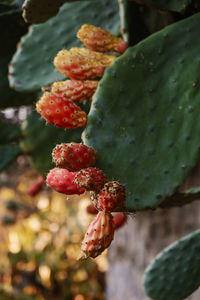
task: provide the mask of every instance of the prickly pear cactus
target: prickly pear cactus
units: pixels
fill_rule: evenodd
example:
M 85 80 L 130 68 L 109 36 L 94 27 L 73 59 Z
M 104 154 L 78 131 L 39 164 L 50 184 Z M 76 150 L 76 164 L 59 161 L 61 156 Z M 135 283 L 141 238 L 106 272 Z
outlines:
M 21 41 L 9 67 L 9 80 L 12 87 L 21 92 L 39 92 L 42 86 L 46 97 L 41 97 L 36 106 L 37 111 L 48 121 L 57 126 L 61 123 L 63 128 L 70 128 L 65 131 L 41 121 L 37 113 L 33 112 L 22 127 L 23 136 L 20 145 L 10 145 L 11 141 L 16 142 L 20 134 L 8 135 L 6 144 L 0 145 L 0 153 L 5 159 L 0 165 L 0 171 L 23 151 L 31 156 L 34 167 L 41 173 L 47 175 L 47 184 L 59 192 L 67 194 L 80 194 L 90 190 L 94 208 L 100 211 L 86 234 L 82 248 L 84 254 L 80 258 L 95 257 L 110 245 L 116 227 L 113 212 L 126 211 L 130 212 L 160 207 L 168 207 L 186 204 L 200 197 L 200 185 L 190 188 L 183 188 L 185 181 L 199 161 L 200 147 L 199 133 L 200 129 L 199 118 L 200 94 L 199 67 L 200 58 L 199 51 L 200 6 L 197 1 L 183 0 L 158 1 L 150 0 L 138 0 L 130 3 L 126 0 L 119 1 L 119 9 L 116 0 L 84 1 L 63 4 L 64 0 L 60 0 L 55 3 L 48 1 L 26 0 L 24 6 L 24 15 L 27 22 L 40 23 L 59 12 L 55 17 L 40 25 L 33 25 Z M 199 230 L 164 250 L 147 270 L 144 281 L 147 294 L 155 300 L 180 300 L 186 297 L 198 287 L 200 274 L 199 249 Z M 75 88 L 67 92 L 59 90 L 60 94 L 55 94 L 49 85 L 58 80 L 64 80 L 63 76 L 54 70 L 53 61 L 56 68 L 72 80 L 88 80 L 85 70 L 96 71 L 98 87 L 93 97 L 89 115 L 83 113 L 84 121 L 81 126 L 87 124 L 85 130 L 76 127 L 76 121 L 82 120 L 78 114 L 82 108 L 74 109 L 73 96 L 70 100 L 67 96 L 77 92 Z M 87 33 L 82 46 L 92 48 L 67 51 L 71 47 L 75 48 L 81 44 L 76 38 L 76 31 L 85 23 L 100 26 L 114 33 L 119 33 L 119 10 L 121 19 L 120 33 L 130 44 L 129 50 L 119 52 L 108 65 L 99 65 L 98 57 L 103 57 L 98 51 L 104 48 L 105 36 L 102 43 L 102 30 L 96 29 L 96 34 Z M 76 158 L 78 169 L 73 169 L 73 163 L 65 169 L 66 164 L 59 164 L 63 160 Z M 8 16 L 7 8 L 0 5 L 0 22 Z M 89 153 L 98 153 L 98 160 L 88 166 Z M 61 143 L 53 153 L 56 169 L 51 162 L 52 148 Z M 6 49 L 2 62 L 7 69 L 8 59 Z M 73 82 L 69 86 L 81 86 L 80 82 Z M 8 14 L 14 19 L 14 10 Z M 154 6 L 167 12 L 156 11 Z M 92 151 L 86 151 L 87 146 L 92 147 Z M 74 56 L 62 55 L 71 52 Z M 81 145 L 81 134 L 85 146 Z M 10 26 L 10 19 L 4 23 Z M 56 55 L 59 50 L 61 60 Z M 98 43 L 103 47 L 95 48 Z M 70 151 L 64 151 L 70 147 Z
M 151 299 L 156 300 L 164 300 L 168 299 L 175 300 L 180 300 L 184 299 L 188 296 L 195 290 L 199 287 L 200 283 L 200 230 L 193 233 L 174 243 L 162 251 L 148 267 L 144 276 L 144 284 L 145 290 L 147 294 Z
M 104 25 L 105 29 L 115 32 L 119 29 L 119 14 L 117 4 L 115 0 L 95 0 L 91 1 L 83 1 L 78 3 L 67 3 L 62 6 L 58 15 L 44 23 L 44 24 L 32 26 L 28 34 L 21 40 L 20 45 L 11 62 L 10 67 L 10 74 L 9 78 L 11 86 L 18 90 L 23 92 L 34 91 L 38 91 L 43 86 L 49 85 L 55 81 L 65 78 L 54 69 L 52 62 L 58 51 L 64 47 L 70 48 L 81 44 L 76 38 L 76 33 L 83 23 L 90 23 L 99 26 Z M 38 42 L 40 46 L 38 48 Z
M 200 13 L 171 25 L 152 35 L 135 46 L 130 48 L 107 69 L 94 97 L 88 118 L 88 122 L 83 137 L 86 144 L 95 148 L 99 153 L 98 166 L 103 169 L 108 176 L 121 181 L 126 187 L 127 200 L 126 207 L 129 211 L 139 210 L 156 207 L 167 197 L 171 196 L 182 183 L 197 162 L 199 156 L 200 142 L 199 144 L 198 108 L 200 104 L 199 97 L 199 85 L 198 81 L 199 75 L 198 61 L 200 44 L 198 39 L 200 22 Z M 197 57 L 196 61 L 192 64 L 192 57 Z M 193 45 L 192 50 L 189 45 Z

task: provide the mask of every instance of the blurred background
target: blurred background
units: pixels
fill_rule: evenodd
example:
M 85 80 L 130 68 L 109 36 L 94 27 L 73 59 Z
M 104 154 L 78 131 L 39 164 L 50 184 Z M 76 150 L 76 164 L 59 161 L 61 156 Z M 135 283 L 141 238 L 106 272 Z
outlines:
M 56 192 L 48 188 L 43 180 L 43 177 L 36 172 L 31 165 L 28 156 L 24 155 L 20 155 L 15 162 L 0 174 L 0 255 L 0 299 L 18 299 L 22 300 L 43 299 L 68 299 L 81 300 L 104 299 L 105 282 L 104 275 L 107 268 L 106 253 L 94 260 L 78 261 L 77 258 L 79 254 L 81 241 L 88 226 L 94 216 L 87 212 L 87 207 L 90 203 L 90 199 L 86 193 L 82 196 L 67 196 Z M 23 123 L 31 109 L 30 107 L 22 107 L 19 109 L 9 109 L 1 112 L 1 119 L 9 124 L 13 124 L 18 125 Z

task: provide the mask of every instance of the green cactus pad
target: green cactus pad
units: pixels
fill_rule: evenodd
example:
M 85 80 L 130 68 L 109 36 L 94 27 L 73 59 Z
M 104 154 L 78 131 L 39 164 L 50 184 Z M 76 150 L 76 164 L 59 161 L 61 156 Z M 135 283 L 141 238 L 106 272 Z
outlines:
M 137 2 L 149 5 L 151 5 L 160 9 L 172 11 L 181 12 L 185 10 L 187 6 L 191 3 L 191 0 L 168 0 L 170 1 L 162 0 L 134 0 Z
M 21 144 L 21 146 L 24 152 L 30 155 L 34 168 L 40 173 L 46 175 L 49 170 L 55 166 L 52 162 L 52 158 L 51 156 L 52 150 L 57 144 L 71 142 L 81 142 L 81 135 L 82 129 L 67 130 L 59 129 L 54 126 L 49 124 L 45 126 L 45 121 L 40 118 L 40 115 L 33 111 L 23 125 L 23 132 L 24 138 Z
M 0 2 L 0 15 L 1 15 L 7 12 L 10 12 L 13 7 L 12 8 L 10 4 L 5 2 L 6 3 L 2 2 L 4 3 Z
M 199 287 L 200 283 L 200 230 L 198 230 L 174 243 L 162 251 L 151 264 L 150 264 L 145 273 L 144 280 L 144 284 L 145 290 L 147 294 L 151 299 L 156 300 L 183 300 Z
M 161 11 L 152 7 L 139 5 L 135 3 L 128 0 L 119 0 L 119 6 L 121 29 L 120 31 L 123 33 L 123 39 L 127 41 L 130 46 L 134 45 L 145 38 L 151 34 L 160 30 L 166 26 L 172 24 L 174 20 L 171 12 L 167 11 Z
M 0 145 L 0 173 L 3 170 L 19 156 L 22 152 L 20 147 L 18 146 Z
M 21 130 L 15 125 L 10 124 L 0 121 L 0 144 L 6 144 L 11 142 L 19 138 L 21 134 Z
M 125 185 L 127 197 L 126 202 L 126 209 L 131 211 L 157 207 L 163 200 L 173 194 L 196 164 L 199 157 L 200 143 L 199 135 L 200 131 L 199 115 L 200 97 L 199 65 L 200 61 L 200 43 L 199 39 L 200 13 L 167 27 L 159 32 L 152 35 L 137 45 L 130 48 L 107 69 L 94 96 L 86 129 L 83 135 L 84 142 L 98 151 L 98 167 L 104 170 L 108 178 L 118 180 Z
M 57 16 L 40 25 L 33 25 L 28 33 L 21 41 L 21 46 L 19 47 L 12 60 L 10 70 L 10 84 L 16 89 L 22 91 L 35 91 L 39 89 L 43 86 L 49 85 L 55 81 L 65 78 L 55 70 L 53 64 L 53 60 L 59 50 L 60 50 L 64 47 L 69 49 L 69 48 L 80 45 L 79 41 L 76 37 L 76 33 L 83 23 L 88 23 L 100 26 L 112 32 L 113 32 L 119 28 L 119 23 L 118 6 L 116 0 L 94 0 L 92 1 L 85 1 L 78 3 L 67 3 L 62 6 Z
M 25 0 L 24 4 L 23 5 L 23 16 L 25 21 L 29 23 L 38 24 L 42 23 L 46 21 L 57 14 L 61 5 L 65 2 L 70 2 L 77 1 L 79 0 L 59 0 L 55 1 L 49 0 Z
M 63 3 L 63 1 L 61 0 L 54 1 L 50 0 L 25 0 L 24 4 L 23 5 L 23 17 L 26 22 L 31 23 L 37 24 L 42 23 L 46 21 L 50 18 L 54 16 L 58 13 L 60 7 Z
M 6 28 L 6 30 L 2 30 L 0 39 L 3 46 L 0 49 L 0 109 L 4 108 L 16 106 L 24 105 L 32 103 L 35 98 L 36 97 L 29 93 L 26 95 L 22 94 L 13 90 L 9 87 L 8 76 L 8 65 L 12 57 L 12 56 L 16 49 L 16 45 L 22 35 L 27 32 L 27 27 L 23 21 L 21 14 L 21 10 L 17 9 L 12 5 L 6 5 L 7 11 L 3 13 L 0 13 L 0 28 Z
M 14 5 L 21 9 L 22 9 L 22 6 L 24 2 L 24 0 L 14 0 L 12 3 L 12 5 Z

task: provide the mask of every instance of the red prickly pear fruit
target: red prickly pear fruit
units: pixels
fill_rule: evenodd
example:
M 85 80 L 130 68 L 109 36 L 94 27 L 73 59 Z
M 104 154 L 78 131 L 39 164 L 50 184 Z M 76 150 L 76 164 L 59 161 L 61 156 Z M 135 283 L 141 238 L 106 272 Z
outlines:
M 116 50 L 114 51 L 121 53 L 121 54 L 125 52 L 128 47 L 128 43 L 124 41 L 123 41 L 116 46 Z
M 73 143 L 60 144 L 56 146 L 53 150 L 52 155 L 53 162 L 59 167 L 68 169 L 70 171 L 78 171 L 82 169 L 82 168 L 86 168 L 95 164 L 97 159 L 97 152 L 92 148 L 80 143 L 76 143 L 72 142 Z
M 63 193 L 69 195 L 77 194 L 79 195 L 85 192 L 85 189 L 83 188 L 79 188 L 74 182 L 75 172 L 69 172 L 68 170 L 60 168 L 55 168 L 51 170 L 50 171 L 47 176 L 46 181 L 47 185 L 55 190 L 60 193 Z
M 86 125 L 87 121 L 87 114 L 83 111 L 82 111 L 80 107 L 70 100 L 66 99 L 62 97 L 59 97 L 48 92 L 45 92 L 38 102 L 36 104 L 36 109 L 37 111 L 47 122 L 52 124 L 58 127 L 66 129 L 73 128 L 83 127 Z
M 93 204 L 89 204 L 91 205 L 88 205 L 86 209 L 87 213 L 95 215 L 99 212 L 98 211 Z
M 88 24 L 84 24 L 79 30 L 77 33 L 77 36 L 82 43 L 90 49 L 94 51 L 105 52 L 111 52 L 115 51 L 121 53 L 122 53 L 127 49 L 128 45 L 128 43 L 124 41 L 120 38 L 101 28 L 93 25 Z
M 96 257 L 102 253 L 106 248 L 108 248 L 113 239 L 114 235 L 114 224 L 112 215 L 103 212 L 99 212 L 96 217 L 89 226 L 82 243 L 81 249 L 82 251 L 80 259 L 85 259 L 89 257 L 95 258 Z
M 55 95 L 63 97 L 68 99 L 77 103 L 80 103 L 86 100 L 90 100 L 96 90 L 98 85 L 98 81 L 92 80 L 87 80 L 83 81 L 77 80 L 64 80 L 66 81 L 54 82 L 51 87 L 51 92 Z
M 115 229 L 115 230 L 118 229 L 124 225 L 125 225 L 125 224 L 127 220 L 127 216 L 122 212 L 117 212 L 119 213 L 115 213 L 113 216 L 113 218 Z
M 69 50 L 60 50 L 54 60 L 54 64 L 57 70 L 64 75 L 72 79 L 79 80 L 83 80 L 92 79 L 98 77 L 102 77 L 105 68 L 109 66 L 113 63 L 116 58 L 115 56 L 107 55 L 84 48 L 72 48 Z
M 107 179 L 105 175 L 102 170 L 92 167 L 87 168 L 83 169 L 76 173 L 75 179 L 75 183 L 80 187 L 84 187 L 86 190 L 91 191 L 100 191 Z
M 101 190 L 98 195 L 97 202 L 97 207 L 101 210 L 107 212 L 112 212 L 117 211 L 123 207 L 125 200 L 125 187 L 118 181 L 111 181 L 106 183 L 105 183 L 104 187 Z
M 41 191 L 45 180 L 43 176 L 39 176 L 35 182 L 29 187 L 27 192 L 29 196 L 33 197 L 35 196 Z

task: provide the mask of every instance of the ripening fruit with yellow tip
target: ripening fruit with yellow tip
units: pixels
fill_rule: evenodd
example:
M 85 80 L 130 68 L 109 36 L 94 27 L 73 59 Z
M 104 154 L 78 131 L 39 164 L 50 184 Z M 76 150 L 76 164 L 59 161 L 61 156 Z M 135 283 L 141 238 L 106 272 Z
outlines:
M 98 81 L 92 80 L 87 80 L 83 81 L 77 80 L 64 80 L 66 81 L 54 82 L 51 87 L 51 92 L 56 95 L 64 97 L 73 101 L 77 103 L 80 103 L 86 100 L 90 100 L 95 92 L 98 85 Z
M 122 53 L 126 50 L 128 46 L 127 42 L 123 41 L 123 39 L 118 37 L 103 29 L 99 27 L 97 27 L 93 25 L 88 24 L 84 24 L 79 30 L 77 33 L 77 36 L 82 43 L 90 49 L 95 51 L 104 52 L 113 52 L 113 51 L 117 52 Z
M 48 92 L 45 92 L 38 102 L 36 104 L 36 109 L 37 111 L 47 122 L 52 124 L 58 127 L 66 129 L 73 128 L 83 127 L 86 125 L 87 121 L 87 114 L 83 111 L 82 111 L 80 107 L 70 100 L 60 97 Z
M 64 75 L 72 79 L 77 80 L 84 80 L 91 79 L 99 77 L 102 77 L 105 68 L 111 65 L 115 61 L 116 57 L 114 56 L 108 55 L 93 51 L 89 49 L 85 48 L 76 48 L 76 47 L 69 50 L 60 50 L 54 59 L 54 64 L 57 70 Z

